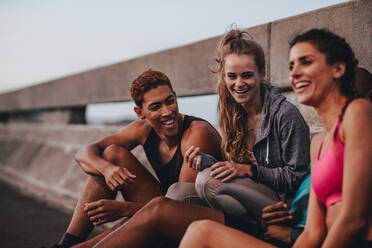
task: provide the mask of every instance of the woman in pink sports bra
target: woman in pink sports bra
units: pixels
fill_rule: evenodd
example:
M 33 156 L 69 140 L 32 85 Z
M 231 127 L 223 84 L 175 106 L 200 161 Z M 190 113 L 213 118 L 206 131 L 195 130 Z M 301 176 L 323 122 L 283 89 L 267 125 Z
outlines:
M 311 146 L 311 159 L 312 163 L 311 182 L 312 186 L 310 196 L 306 226 L 304 230 L 293 247 L 372 247 L 372 211 L 368 211 L 371 204 L 372 182 L 372 105 L 365 99 L 352 100 L 354 96 L 354 79 L 357 62 L 351 49 L 344 39 L 327 30 L 313 29 L 295 37 L 291 42 L 289 65 L 291 73 L 290 78 L 291 83 L 300 103 L 313 106 L 316 110 L 325 128 L 324 132 L 314 137 Z

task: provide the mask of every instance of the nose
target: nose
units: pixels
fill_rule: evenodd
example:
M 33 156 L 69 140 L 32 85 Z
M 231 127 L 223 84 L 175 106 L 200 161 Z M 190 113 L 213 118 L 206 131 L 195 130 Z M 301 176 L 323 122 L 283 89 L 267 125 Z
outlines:
M 169 106 L 165 104 L 164 104 L 161 109 L 161 114 L 162 116 L 166 116 L 171 115 L 172 111 L 171 112 L 170 106 Z
M 237 77 L 236 81 L 235 85 L 236 83 L 236 86 L 240 86 L 244 85 L 244 79 L 243 78 L 239 76 L 240 77 Z
M 296 65 L 293 65 L 290 75 L 291 79 L 298 79 L 300 77 L 302 72 L 300 66 Z

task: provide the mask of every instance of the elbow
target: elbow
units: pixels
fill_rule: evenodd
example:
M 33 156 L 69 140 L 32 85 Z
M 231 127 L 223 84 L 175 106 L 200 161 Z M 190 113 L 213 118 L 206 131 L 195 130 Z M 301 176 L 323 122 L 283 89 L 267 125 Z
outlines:
M 77 153 L 75 155 L 75 160 L 81 167 L 81 164 L 83 160 L 83 156 L 84 152 L 86 149 L 86 147 L 79 149 Z
M 84 172 L 89 174 L 90 172 L 88 167 L 86 166 L 85 165 L 86 157 L 87 151 L 89 148 L 89 146 L 88 146 L 81 148 L 75 155 L 75 160 L 80 167 Z

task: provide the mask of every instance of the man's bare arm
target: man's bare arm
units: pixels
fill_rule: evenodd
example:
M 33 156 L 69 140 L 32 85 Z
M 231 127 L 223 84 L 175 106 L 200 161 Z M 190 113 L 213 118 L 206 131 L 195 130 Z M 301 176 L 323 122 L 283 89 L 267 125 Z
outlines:
M 218 159 L 222 159 L 221 142 L 221 138 L 217 131 L 209 124 L 203 121 L 193 121 L 190 126 L 185 132 L 181 144 L 181 148 L 182 154 L 185 158 L 185 153 L 190 146 L 199 147 L 199 151 L 210 155 Z M 184 160 L 179 178 L 179 182 L 195 182 L 198 171 L 194 170 L 188 166 L 187 162 Z
M 75 157 L 76 160 L 84 171 L 89 174 L 103 175 L 103 170 L 114 165 L 110 162 L 102 158 L 102 154 L 105 149 L 111 145 L 115 145 L 120 146 L 130 151 L 139 144 L 143 144 L 144 143 L 148 133 L 150 130 L 149 126 L 145 121 L 139 120 L 141 121 L 136 121 L 130 124 L 118 133 L 110 136 L 105 137 L 94 143 L 81 148 L 78 152 Z

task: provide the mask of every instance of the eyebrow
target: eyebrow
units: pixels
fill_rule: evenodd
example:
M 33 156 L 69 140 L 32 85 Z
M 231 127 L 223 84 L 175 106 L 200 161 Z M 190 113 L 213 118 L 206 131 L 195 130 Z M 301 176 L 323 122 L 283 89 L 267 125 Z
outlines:
M 312 55 L 304 55 L 302 56 L 297 59 L 294 60 L 300 60 L 300 61 L 304 60 L 308 58 L 313 58 L 316 56 Z M 291 61 L 289 61 L 289 65 L 292 65 L 294 63 L 293 60 Z
M 154 105 L 160 104 L 163 102 L 160 101 L 158 102 L 153 102 L 148 105 L 148 107 L 150 107 Z M 171 94 L 167 97 L 166 97 L 165 101 L 164 99 L 165 102 L 169 100 L 171 98 L 175 96 L 172 94 Z

